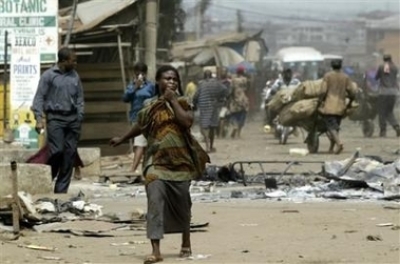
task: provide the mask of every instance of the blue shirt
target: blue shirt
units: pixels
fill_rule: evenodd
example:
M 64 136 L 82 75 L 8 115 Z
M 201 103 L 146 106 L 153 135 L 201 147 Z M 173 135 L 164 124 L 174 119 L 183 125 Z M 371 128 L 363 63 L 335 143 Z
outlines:
M 143 85 L 138 89 L 132 81 L 127 87 L 122 99 L 125 103 L 130 103 L 131 105 L 130 111 L 129 113 L 130 121 L 132 122 L 136 122 L 138 113 L 143 107 L 143 105 L 144 101 L 151 98 L 155 96 L 155 87 L 153 83 L 146 81 L 145 81 Z

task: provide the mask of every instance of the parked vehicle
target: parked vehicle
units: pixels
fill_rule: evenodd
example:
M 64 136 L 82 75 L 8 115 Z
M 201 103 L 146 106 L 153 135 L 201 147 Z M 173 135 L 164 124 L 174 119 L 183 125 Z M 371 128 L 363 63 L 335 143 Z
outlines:
M 324 61 L 324 57 L 321 52 L 311 47 L 290 47 L 281 49 L 277 53 L 277 58 L 282 69 L 287 68 L 291 68 L 294 73 L 299 75 L 301 80 L 314 80 L 318 79 L 318 73 L 319 69 L 323 66 Z

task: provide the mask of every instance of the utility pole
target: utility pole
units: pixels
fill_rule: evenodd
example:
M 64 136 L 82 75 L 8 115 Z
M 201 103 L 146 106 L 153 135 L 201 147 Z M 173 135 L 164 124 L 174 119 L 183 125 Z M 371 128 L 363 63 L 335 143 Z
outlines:
M 200 2 L 196 5 L 195 9 L 196 15 L 196 40 L 202 39 L 201 38 L 202 34 L 203 14 L 202 13 L 200 0 L 198 1 Z
M 78 2 L 78 0 L 74 0 L 72 8 L 73 10 L 71 14 L 71 16 L 69 22 L 67 34 L 64 41 L 64 47 L 67 47 L 70 41 L 70 39 L 72 32 L 74 23 L 77 10 Z
M 145 29 L 146 27 L 145 34 L 145 62 L 148 67 L 148 75 L 150 79 L 155 78 L 156 70 L 156 64 L 157 38 L 158 6 L 157 8 L 158 0 L 146 0 L 146 22 Z
M 239 33 L 243 32 L 243 19 L 242 12 L 239 10 L 238 9 L 236 13 L 237 21 L 237 26 L 236 31 Z

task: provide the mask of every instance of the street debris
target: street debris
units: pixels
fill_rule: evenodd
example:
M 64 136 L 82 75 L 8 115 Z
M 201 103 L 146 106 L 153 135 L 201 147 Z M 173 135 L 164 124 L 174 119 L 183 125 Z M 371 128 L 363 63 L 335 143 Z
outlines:
M 353 230 L 345 230 L 344 233 L 349 234 L 356 233 L 359 231 Z
M 292 166 L 310 163 L 299 161 L 285 162 L 287 167 L 283 172 L 269 172 L 262 168 L 262 164 L 274 163 L 274 161 L 242 161 L 234 162 L 240 170 L 235 169 L 233 164 L 221 167 L 215 166 L 206 171 L 210 174 L 205 176 L 199 188 L 198 182 L 193 182 L 192 193 L 192 199 L 196 201 L 206 201 L 213 202 L 225 199 L 266 199 L 294 201 L 315 200 L 377 200 L 400 201 L 400 159 L 390 162 L 383 162 L 381 158 L 376 156 L 361 156 L 360 150 L 358 149 L 349 159 L 334 161 L 328 161 L 321 163 L 322 171 L 315 173 L 308 171 L 304 173 L 293 173 L 289 171 Z M 262 172 L 253 174 L 247 174 L 242 167 L 246 164 L 258 164 Z M 252 184 L 265 184 L 265 188 L 247 188 L 228 190 L 229 187 L 237 186 L 241 183 L 245 185 Z M 206 191 L 202 186 L 215 186 Z M 400 209 L 398 206 L 386 209 Z
M 37 258 L 44 260 L 46 260 L 59 261 L 63 259 L 59 257 L 49 256 L 40 256 Z
M 211 255 L 208 255 L 199 254 L 191 256 L 184 258 L 179 258 L 178 260 L 182 261 L 187 260 L 203 260 L 207 259 L 211 257 Z
M 290 170 L 308 162 L 296 161 L 281 162 L 286 168 L 281 172 L 264 170 L 261 165 L 273 163 L 273 161 L 233 162 L 237 165 L 216 166 L 210 165 L 201 181 L 193 181 L 190 188 L 192 200 L 199 202 L 218 202 L 236 199 L 288 201 L 299 203 L 309 200 L 319 201 L 334 200 L 379 200 L 396 201 L 400 200 L 400 159 L 392 162 L 383 162 L 379 157 L 367 156 L 361 156 L 359 150 L 349 158 L 341 161 L 309 162 L 321 166 L 321 172 L 313 172 L 309 170 L 303 173 L 294 173 Z M 135 231 L 135 235 L 145 236 L 146 224 L 146 212 L 141 209 L 135 209 L 128 213 L 111 213 L 103 214 L 101 205 L 90 202 L 83 192 L 68 200 L 55 199 L 44 197 L 34 201 L 28 193 L 18 192 L 21 206 L 23 227 L 27 227 L 39 232 L 49 232 L 58 233 L 69 236 L 94 237 L 118 237 L 125 236 L 122 231 Z M 99 194 L 106 193 L 115 197 L 125 196 L 129 198 L 146 198 L 145 186 L 136 186 L 127 189 L 127 184 L 115 184 L 97 183 L 96 188 L 100 190 L 107 189 L 107 192 L 98 191 Z M 13 230 L 9 227 L 12 222 L 12 215 L 6 213 L 0 209 L 0 228 L 3 232 L 9 233 Z M 210 223 L 191 223 L 191 232 L 206 232 Z M 258 164 L 262 172 L 248 174 L 244 169 L 243 164 Z M 397 203 L 383 206 L 383 208 L 393 210 L 400 210 Z M 392 223 L 382 223 L 375 226 L 382 227 L 390 227 L 395 230 L 396 226 Z M 137 241 L 110 244 L 114 246 L 134 245 Z M 301 213 L 297 210 L 282 210 L 281 213 Z M 380 241 L 380 237 L 368 236 L 369 241 Z M 258 224 L 240 224 L 244 227 L 258 226 Z M 46 250 L 46 248 L 32 246 L 31 249 Z M 251 188 L 249 184 L 257 184 Z M 351 229 L 344 233 L 352 233 Z
M 299 211 L 297 210 L 282 210 L 282 213 L 299 213 Z
M 66 201 L 44 197 L 34 201 L 30 195 L 21 191 L 19 195 L 23 219 L 21 221 L 25 227 L 31 228 L 37 232 L 48 232 L 66 234 L 85 237 L 111 237 L 122 236 L 117 231 L 127 230 L 140 232 L 140 234 L 145 235 L 146 225 L 146 215 L 144 211 L 140 209 L 136 209 L 129 213 L 125 214 L 102 214 L 102 206 L 88 202 L 85 198 L 85 194 L 81 192 L 76 196 Z M 0 208 L 0 230 L 4 233 L 8 234 L 13 232 L 13 229 L 9 227 L 12 223 L 12 215 L 7 208 Z M 203 223 L 191 223 L 191 232 L 206 232 L 209 222 Z M 31 246 L 31 249 L 45 250 L 45 248 Z M 132 244 L 140 244 L 140 241 L 136 241 Z
M 394 210 L 400 210 L 400 206 L 390 205 L 386 205 L 382 207 L 385 209 Z
M 255 227 L 259 225 L 254 223 L 253 225 L 253 223 L 251 224 L 241 224 L 242 227 Z
M 375 235 L 369 235 L 365 238 L 369 241 L 382 241 L 382 239 L 379 235 L 373 236 Z
M 382 223 L 380 224 L 376 224 L 377 227 L 391 227 L 395 225 L 392 223 Z
M 146 241 L 128 241 L 130 242 L 116 243 L 112 243 L 109 245 L 114 246 L 124 246 L 135 245 L 139 245 L 148 244 L 148 242 Z
M 53 252 L 57 250 L 56 249 L 55 247 L 47 247 L 35 245 L 18 245 L 18 247 L 21 247 L 34 250 L 45 251 L 49 251 Z

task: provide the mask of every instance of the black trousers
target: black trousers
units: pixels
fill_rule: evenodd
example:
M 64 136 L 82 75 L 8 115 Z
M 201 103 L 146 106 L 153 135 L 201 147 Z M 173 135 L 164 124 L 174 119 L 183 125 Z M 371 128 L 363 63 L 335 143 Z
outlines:
M 56 179 L 54 193 L 67 193 L 71 181 L 74 165 L 75 157 L 76 159 L 77 144 L 79 140 L 81 127 L 81 123 L 76 116 L 59 116 L 55 117 L 52 117 L 47 120 L 47 141 L 50 152 L 48 164 L 51 166 L 52 178 Z
M 388 123 L 393 127 L 395 128 L 399 126 L 399 125 L 394 115 L 394 110 L 396 102 L 396 96 L 394 95 L 380 95 L 378 99 L 378 105 L 379 123 L 380 129 L 383 133 L 384 132 L 386 131 L 387 123 Z

